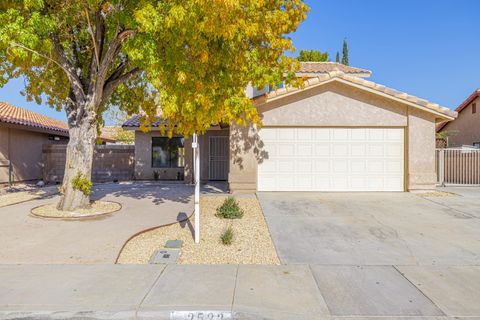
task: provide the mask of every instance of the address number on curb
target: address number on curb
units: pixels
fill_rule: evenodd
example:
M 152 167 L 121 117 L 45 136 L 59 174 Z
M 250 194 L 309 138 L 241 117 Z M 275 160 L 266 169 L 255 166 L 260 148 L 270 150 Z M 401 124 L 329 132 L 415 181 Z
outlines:
M 173 320 L 233 320 L 233 316 L 231 312 L 227 311 L 174 311 L 170 313 L 170 319 Z

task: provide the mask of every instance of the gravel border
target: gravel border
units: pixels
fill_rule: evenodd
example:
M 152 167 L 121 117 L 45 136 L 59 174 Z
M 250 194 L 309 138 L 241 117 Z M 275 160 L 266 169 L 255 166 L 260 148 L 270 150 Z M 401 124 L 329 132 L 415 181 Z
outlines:
M 257 197 L 241 197 L 235 198 L 245 213 L 242 219 L 222 219 L 215 216 L 216 208 L 221 205 L 226 197 L 225 195 L 213 196 L 201 196 L 201 239 L 200 244 L 195 244 L 193 238 L 193 228 L 194 220 L 193 216 L 182 222 L 147 230 L 131 237 L 124 245 L 117 258 L 117 264 L 147 264 L 155 251 L 162 248 L 167 240 L 182 240 L 184 244 L 178 264 L 270 264 L 279 265 L 280 261 L 278 257 Z M 232 245 L 223 245 L 220 241 L 220 235 L 230 225 L 234 230 L 234 240 Z
M 120 203 L 112 201 L 102 201 L 98 200 L 96 201 L 92 201 L 91 205 L 95 206 L 97 204 L 106 205 L 110 205 L 115 208 L 102 212 L 98 212 L 98 208 L 93 207 L 88 209 L 82 209 L 85 213 L 74 212 L 68 211 L 60 211 L 55 208 L 56 203 L 50 203 L 38 206 L 31 209 L 30 215 L 37 218 L 47 219 L 64 220 L 81 220 L 94 219 L 111 215 L 116 212 L 120 211 L 122 209 L 122 205 Z M 52 209 L 57 215 L 52 215 L 46 214 L 41 211 L 45 210 L 46 208 L 50 213 Z M 89 213 L 92 211 L 94 213 Z

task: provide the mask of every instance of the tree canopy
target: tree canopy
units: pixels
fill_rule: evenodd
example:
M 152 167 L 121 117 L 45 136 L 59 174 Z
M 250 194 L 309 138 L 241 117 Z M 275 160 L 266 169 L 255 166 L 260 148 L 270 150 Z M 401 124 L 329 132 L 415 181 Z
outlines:
M 348 39 L 344 38 L 343 45 L 343 52 L 342 59 L 341 63 L 348 66 L 349 64 L 349 58 L 348 47 L 347 40 Z
M 90 204 L 89 191 L 83 187 L 91 185 L 93 153 L 98 128 L 103 124 L 103 114 L 113 105 L 128 114 L 144 113 L 142 128 L 146 129 L 155 119 L 160 108 L 162 117 L 166 119 L 166 130 L 170 136 L 175 129 L 178 134 L 188 135 L 205 132 L 213 123 L 260 123 L 257 111 L 244 91 L 248 83 L 258 87 L 280 83 L 285 76 L 287 82 L 294 78 L 294 62 L 283 54 L 294 49 L 289 36 L 306 17 L 308 6 L 301 0 L 87 0 L 2 0 L 0 15 L 0 87 L 13 78 L 24 77 L 26 98 L 40 102 L 45 95 L 49 106 L 66 112 L 69 131 L 65 171 L 62 187 L 63 194 L 57 208 L 71 211 Z
M 175 0 L 165 1 L 143 0 L 134 1 L 110 0 L 62 0 L 3 0 L 0 16 L 0 86 L 14 78 L 23 77 L 25 82 L 24 93 L 28 99 L 40 103 L 45 96 L 48 105 L 57 109 L 65 109 L 71 127 L 82 113 L 91 112 L 99 123 L 105 110 L 114 105 L 130 114 L 142 111 L 145 115 L 145 125 L 155 116 L 159 105 L 171 131 L 176 124 L 179 132 L 187 135 L 204 132 L 212 123 L 258 121 L 258 115 L 250 100 L 245 97 L 244 90 L 249 82 L 258 87 L 279 83 L 287 70 L 287 79 L 294 77 L 292 60 L 284 56 L 284 52 L 293 49 L 289 36 L 307 16 L 308 8 L 302 0 Z M 83 99 L 95 101 L 84 109 L 76 109 L 76 103 Z
M 329 56 L 328 52 L 322 52 L 318 50 L 300 50 L 299 55 L 297 58 L 299 62 L 300 61 L 309 62 L 307 61 L 314 62 L 325 62 L 329 60 Z

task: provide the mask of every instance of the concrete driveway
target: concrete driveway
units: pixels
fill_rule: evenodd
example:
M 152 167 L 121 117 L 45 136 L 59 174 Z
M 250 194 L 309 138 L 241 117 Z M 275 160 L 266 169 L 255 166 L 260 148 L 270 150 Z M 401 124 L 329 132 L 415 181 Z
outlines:
M 135 234 L 146 229 L 177 222 L 186 219 L 193 211 L 193 187 L 179 184 L 137 183 L 127 183 L 123 184 L 101 184 L 95 186 L 92 198 L 119 202 L 122 206 L 121 210 L 109 216 L 91 220 L 76 221 L 50 220 L 33 217 L 29 215 L 31 209 L 36 206 L 58 200 L 58 195 L 47 199 L 36 200 L 0 208 L 0 264 L 66 264 L 85 263 L 89 264 L 104 263 L 114 263 L 119 252 L 126 241 Z
M 449 189 L 444 191 L 456 192 L 458 195 L 425 198 L 411 193 L 259 193 L 258 197 L 262 206 L 275 245 L 281 261 L 285 264 L 305 263 L 327 265 L 398 265 L 408 266 L 415 265 L 446 265 L 450 266 L 467 265 L 480 265 L 480 188 Z

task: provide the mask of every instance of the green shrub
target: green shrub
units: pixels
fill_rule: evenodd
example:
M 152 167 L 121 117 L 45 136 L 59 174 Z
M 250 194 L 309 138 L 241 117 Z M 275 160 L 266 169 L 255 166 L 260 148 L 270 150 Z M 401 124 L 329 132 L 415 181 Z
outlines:
M 85 176 L 79 171 L 78 170 L 77 174 L 72 181 L 72 185 L 73 189 L 79 190 L 86 196 L 90 195 L 92 186 L 92 182 Z
M 236 200 L 232 197 L 228 197 L 223 203 L 220 207 L 217 208 L 216 212 L 216 216 L 220 218 L 229 219 L 238 219 L 242 218 L 244 213 L 243 211 L 239 206 Z
M 231 245 L 233 242 L 234 232 L 232 228 L 230 227 L 228 227 L 223 233 L 221 236 L 221 240 L 222 244 L 227 245 Z
M 159 180 L 160 172 L 158 171 L 153 171 L 154 180 Z

